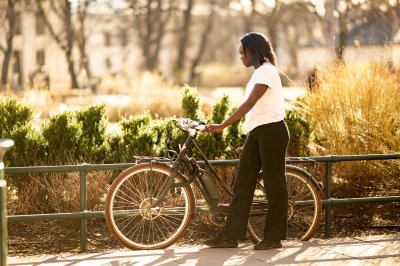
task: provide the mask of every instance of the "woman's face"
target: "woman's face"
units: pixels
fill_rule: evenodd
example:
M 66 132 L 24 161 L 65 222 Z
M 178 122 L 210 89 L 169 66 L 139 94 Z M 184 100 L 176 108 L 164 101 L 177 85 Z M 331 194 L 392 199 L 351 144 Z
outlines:
M 251 53 L 248 50 L 246 53 L 242 44 L 240 44 L 239 49 L 240 58 L 243 64 L 247 67 L 249 67 L 253 65 L 253 57 Z

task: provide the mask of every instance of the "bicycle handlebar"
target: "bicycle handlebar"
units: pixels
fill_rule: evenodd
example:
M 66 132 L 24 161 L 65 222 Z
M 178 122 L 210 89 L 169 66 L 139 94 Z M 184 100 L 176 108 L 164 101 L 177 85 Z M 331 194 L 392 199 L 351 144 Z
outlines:
M 194 133 L 197 131 L 202 131 L 205 129 L 206 125 L 206 123 L 199 121 L 195 121 L 189 118 L 176 118 L 178 119 L 174 119 L 177 123 L 178 121 L 179 127 L 183 130 L 187 131 L 190 133 Z

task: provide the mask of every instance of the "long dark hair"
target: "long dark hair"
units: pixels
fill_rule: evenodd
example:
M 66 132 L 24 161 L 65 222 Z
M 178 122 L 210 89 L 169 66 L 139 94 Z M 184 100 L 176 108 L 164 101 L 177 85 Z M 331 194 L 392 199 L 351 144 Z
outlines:
M 261 64 L 268 62 L 277 67 L 278 63 L 277 58 L 270 41 L 265 35 L 261 33 L 252 32 L 248 33 L 241 38 L 240 41 L 243 46 L 245 53 L 249 52 L 258 59 Z

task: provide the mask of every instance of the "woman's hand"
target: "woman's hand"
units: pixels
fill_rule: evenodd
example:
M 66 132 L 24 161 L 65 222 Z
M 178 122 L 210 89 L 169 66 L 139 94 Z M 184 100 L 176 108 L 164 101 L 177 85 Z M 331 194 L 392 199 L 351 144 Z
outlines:
M 205 130 L 204 128 L 203 132 L 222 132 L 225 127 L 224 128 L 223 124 L 208 124 L 210 125 L 206 125 Z

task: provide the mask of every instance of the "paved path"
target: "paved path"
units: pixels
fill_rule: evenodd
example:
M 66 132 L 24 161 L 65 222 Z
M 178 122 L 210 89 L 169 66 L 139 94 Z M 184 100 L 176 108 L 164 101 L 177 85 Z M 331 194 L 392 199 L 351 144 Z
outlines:
M 183 247 L 173 246 L 164 250 L 142 251 L 118 250 L 96 253 L 50 255 L 30 257 L 10 257 L 8 261 L 9 265 L 46 265 L 50 266 L 73 265 L 107 265 L 111 266 L 122 265 L 126 266 L 131 265 L 202 265 L 206 266 L 219 265 L 315 265 L 373 265 L 396 266 L 400 265 L 400 233 L 396 235 L 384 235 L 364 237 L 333 239 L 313 239 L 307 242 L 284 242 L 283 248 L 273 250 L 257 251 L 249 244 L 245 244 L 233 249 L 213 249 L 202 246 Z

